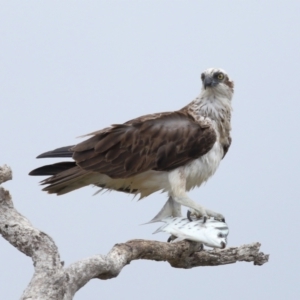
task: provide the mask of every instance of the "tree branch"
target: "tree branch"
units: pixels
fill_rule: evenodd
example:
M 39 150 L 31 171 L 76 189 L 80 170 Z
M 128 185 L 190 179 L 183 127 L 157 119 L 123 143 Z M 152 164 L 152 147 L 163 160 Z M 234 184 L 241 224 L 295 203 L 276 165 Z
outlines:
M 252 262 L 256 265 L 262 265 L 268 261 L 269 255 L 259 252 L 260 244 L 256 243 L 220 250 L 205 250 L 198 252 L 200 244 L 195 242 L 183 241 L 176 243 L 166 243 L 157 241 L 141 240 L 132 240 L 125 243 L 115 245 L 107 255 L 97 255 L 75 262 L 65 269 L 61 263 L 58 250 L 52 238 L 45 233 L 33 227 L 30 222 L 15 209 L 10 194 L 4 188 L 0 187 L 0 233 L 6 240 L 20 251 L 32 258 L 35 270 L 33 277 L 29 285 L 24 292 L 21 299 L 72 299 L 76 292 L 90 280 L 94 278 L 103 279 L 110 279 L 116 277 L 122 270 L 127 265 L 133 260 L 144 259 L 158 261 L 167 261 L 172 267 L 185 269 L 202 266 L 215 266 L 234 263 L 239 261 Z M 12 178 L 12 173 L 9 167 L 4 166 L 0 168 L 0 184 Z

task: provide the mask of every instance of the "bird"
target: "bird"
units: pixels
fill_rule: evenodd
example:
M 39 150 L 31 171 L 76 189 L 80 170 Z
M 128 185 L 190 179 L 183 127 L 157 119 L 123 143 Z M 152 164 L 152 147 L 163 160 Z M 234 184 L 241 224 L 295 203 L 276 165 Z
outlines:
M 206 182 L 215 172 L 228 151 L 231 144 L 231 123 L 232 101 L 234 90 L 234 83 L 223 69 L 217 68 L 208 68 L 201 75 L 202 86 L 200 94 L 191 102 L 179 110 L 145 115 L 128 121 L 122 124 L 114 124 L 109 127 L 84 135 L 87 139 L 75 145 L 62 147 L 41 154 L 36 158 L 72 158 L 74 161 L 64 161 L 40 167 L 31 171 L 28 175 L 41 176 L 51 176 L 40 182 L 47 186 L 42 189 L 51 194 L 62 195 L 86 186 L 93 185 L 103 190 L 123 192 L 135 195 L 139 195 L 141 199 L 159 191 L 168 193 L 168 200 L 160 211 L 149 223 L 158 221 L 169 216 L 181 217 L 181 205 L 188 208 L 188 219 L 192 214 L 196 217 L 206 219 L 212 217 L 219 220 L 225 220 L 223 215 L 208 209 L 188 197 L 188 191 Z

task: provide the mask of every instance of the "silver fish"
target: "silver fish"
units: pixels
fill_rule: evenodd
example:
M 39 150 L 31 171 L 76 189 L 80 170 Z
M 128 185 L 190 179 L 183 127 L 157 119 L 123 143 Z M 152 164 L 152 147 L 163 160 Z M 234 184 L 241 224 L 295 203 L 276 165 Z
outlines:
M 215 248 L 219 248 L 224 249 L 227 244 L 227 237 L 229 233 L 229 229 L 226 223 L 216 220 L 212 218 L 207 219 L 205 223 L 203 223 L 203 219 L 198 219 L 194 221 L 190 221 L 189 219 L 181 217 L 168 217 L 160 220 L 160 221 L 166 223 L 156 230 L 153 234 L 160 232 L 166 232 L 177 237 L 174 242 L 184 239 L 203 243 L 204 245 Z

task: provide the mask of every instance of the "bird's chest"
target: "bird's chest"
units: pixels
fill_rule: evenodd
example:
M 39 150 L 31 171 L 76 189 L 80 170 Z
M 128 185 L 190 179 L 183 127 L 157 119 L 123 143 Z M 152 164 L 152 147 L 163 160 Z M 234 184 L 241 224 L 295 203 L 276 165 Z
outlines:
M 209 152 L 201 157 L 195 160 L 186 166 L 185 167 L 186 185 L 186 189 L 189 190 L 197 186 L 199 186 L 206 181 L 214 174 L 218 167 L 223 156 L 223 148 L 219 142 L 217 141 Z

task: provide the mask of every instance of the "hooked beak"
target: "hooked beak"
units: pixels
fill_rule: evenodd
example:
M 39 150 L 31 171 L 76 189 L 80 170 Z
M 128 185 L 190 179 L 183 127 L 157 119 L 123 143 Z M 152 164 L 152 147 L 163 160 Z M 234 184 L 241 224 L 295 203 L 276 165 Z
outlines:
M 213 84 L 213 79 L 210 77 L 205 77 L 203 82 L 204 88 L 205 90 L 206 88 L 207 87 L 211 87 Z

